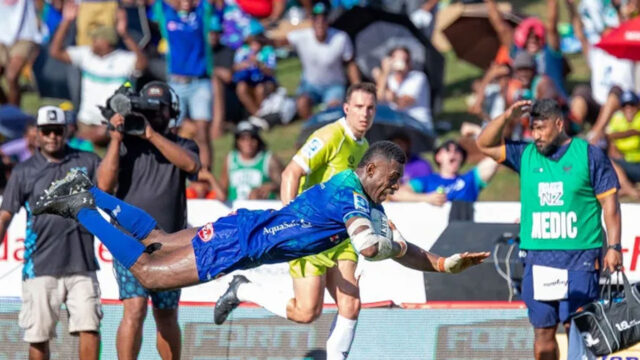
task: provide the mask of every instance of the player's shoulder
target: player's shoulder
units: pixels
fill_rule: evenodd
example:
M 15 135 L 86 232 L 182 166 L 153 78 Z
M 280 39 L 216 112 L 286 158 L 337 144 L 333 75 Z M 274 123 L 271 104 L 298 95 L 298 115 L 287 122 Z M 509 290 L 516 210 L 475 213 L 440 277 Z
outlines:
M 346 136 L 344 127 L 341 123 L 341 120 L 338 120 L 322 127 L 317 130 L 311 135 L 310 139 L 317 138 L 323 140 L 327 142 L 338 142 L 343 140 Z

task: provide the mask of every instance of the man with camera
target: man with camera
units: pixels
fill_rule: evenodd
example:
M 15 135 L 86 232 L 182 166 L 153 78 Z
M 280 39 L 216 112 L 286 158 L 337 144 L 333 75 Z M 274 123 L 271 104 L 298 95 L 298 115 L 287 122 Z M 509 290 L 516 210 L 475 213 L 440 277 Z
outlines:
M 177 94 L 165 83 L 154 81 L 144 86 L 138 94 L 122 88 L 108 101 L 108 106 L 114 114 L 110 116 L 110 142 L 97 174 L 97 186 L 104 191 L 115 193 L 117 197 L 143 209 L 156 218 L 160 227 L 167 232 L 182 230 L 187 227 L 185 184 L 188 177 L 197 175 L 201 167 L 198 157 L 198 148 L 195 142 L 178 137 L 171 130 L 169 122 L 178 118 L 180 112 Z M 180 357 L 181 343 L 180 330 L 177 320 L 180 290 L 156 292 L 143 288 L 130 272 L 115 260 L 114 265 L 124 307 L 124 314 L 118 331 L 116 343 L 119 359 L 136 359 L 139 353 L 142 337 L 142 328 L 147 309 L 147 299 L 151 296 L 157 331 L 157 349 L 162 359 L 176 359 Z

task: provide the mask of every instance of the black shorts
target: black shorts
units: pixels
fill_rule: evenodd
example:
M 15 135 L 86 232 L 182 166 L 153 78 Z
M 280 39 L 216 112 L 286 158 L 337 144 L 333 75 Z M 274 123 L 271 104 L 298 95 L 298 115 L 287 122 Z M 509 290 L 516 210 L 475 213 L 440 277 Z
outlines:
M 232 69 L 234 60 L 235 51 L 229 47 L 222 45 L 220 45 L 213 48 L 213 63 L 215 68 L 223 68 Z

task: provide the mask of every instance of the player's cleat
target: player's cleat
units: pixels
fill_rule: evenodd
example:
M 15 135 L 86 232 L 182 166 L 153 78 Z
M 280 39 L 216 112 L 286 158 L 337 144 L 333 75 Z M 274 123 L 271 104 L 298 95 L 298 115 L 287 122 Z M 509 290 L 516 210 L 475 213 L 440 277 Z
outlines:
M 55 196 L 42 196 L 31 209 L 34 215 L 46 214 L 53 214 L 62 216 L 68 218 L 75 218 L 80 210 L 84 208 L 95 208 L 95 201 L 92 194 L 88 190 L 69 195 Z
M 58 196 L 62 196 L 76 194 L 76 193 L 88 191 L 93 185 L 92 181 L 89 178 L 84 172 L 78 169 L 71 169 L 64 178 L 52 182 L 48 189 L 45 189 L 44 198 L 50 198 Z
M 228 288 L 224 294 L 220 297 L 216 303 L 214 311 L 214 324 L 220 325 L 224 323 L 230 313 L 239 305 L 240 301 L 237 296 L 237 292 L 239 285 L 250 282 L 245 276 L 241 275 L 235 275 L 230 283 Z

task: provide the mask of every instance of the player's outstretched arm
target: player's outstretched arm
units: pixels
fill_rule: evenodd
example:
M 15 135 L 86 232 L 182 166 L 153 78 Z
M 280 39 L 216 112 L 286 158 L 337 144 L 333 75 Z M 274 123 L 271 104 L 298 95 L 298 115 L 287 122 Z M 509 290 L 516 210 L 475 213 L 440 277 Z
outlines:
M 482 263 L 490 254 L 489 252 L 483 252 L 471 253 L 467 252 L 455 254 L 448 257 L 443 257 L 429 252 L 411 243 L 407 242 L 407 251 L 405 255 L 401 257 L 392 259 L 404 266 L 413 269 L 421 271 L 457 273 L 462 271 L 471 266 Z
M 448 257 L 440 256 L 425 250 L 411 243 L 406 241 L 393 223 L 389 220 L 389 225 L 393 232 L 394 242 L 406 244 L 406 252 L 403 256 L 398 256 L 392 259 L 409 268 L 421 271 L 438 272 L 457 273 L 462 271 L 471 266 L 482 263 L 490 254 L 489 252 L 477 252 L 473 253 L 467 252 L 454 254 Z

